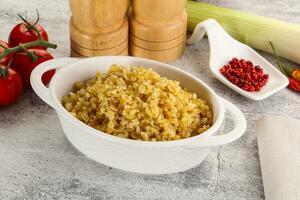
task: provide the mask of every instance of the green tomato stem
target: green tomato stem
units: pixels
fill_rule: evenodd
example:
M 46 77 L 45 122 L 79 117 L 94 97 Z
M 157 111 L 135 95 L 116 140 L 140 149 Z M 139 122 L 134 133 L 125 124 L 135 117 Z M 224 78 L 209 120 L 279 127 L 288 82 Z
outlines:
M 9 73 L 9 69 L 11 65 L 12 59 L 11 59 L 8 64 L 8 65 L 4 67 L 4 70 L 1 66 L 0 64 L 0 77 L 3 77 L 1 78 L 6 79 Z
M 26 19 L 20 14 L 19 13 L 17 14 L 20 18 L 26 25 L 28 30 L 34 30 L 37 34 L 39 39 L 42 39 L 40 32 L 36 27 L 36 25 L 39 21 L 40 18 L 38 10 L 36 10 L 37 14 L 37 17 L 36 22 L 32 24 L 27 21 L 27 16 Z
M 36 62 L 38 60 L 38 56 L 33 52 L 27 51 L 29 50 L 25 47 L 24 46 L 23 44 L 20 44 L 20 47 L 24 50 L 22 51 L 26 52 L 27 56 L 31 59 L 32 62 Z
M 0 59 L 10 54 L 22 51 L 24 51 L 24 48 L 29 48 L 33 47 L 42 46 L 44 47 L 56 49 L 57 47 L 57 45 L 46 41 L 44 40 L 39 39 L 39 40 L 34 41 L 26 43 L 21 44 L 15 47 L 10 48 L 6 48 L 1 54 L 0 52 Z

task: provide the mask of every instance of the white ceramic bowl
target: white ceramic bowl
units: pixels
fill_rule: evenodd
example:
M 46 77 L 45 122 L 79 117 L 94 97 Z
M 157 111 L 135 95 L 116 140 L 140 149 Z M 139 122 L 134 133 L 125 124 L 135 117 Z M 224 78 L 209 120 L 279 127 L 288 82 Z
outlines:
M 33 70 L 31 77 L 31 83 L 34 90 L 40 98 L 55 109 L 59 118 L 62 127 L 68 140 L 80 151 L 90 158 L 109 166 L 128 171 L 147 174 L 163 174 L 179 172 L 192 168 L 202 162 L 209 152 L 209 147 L 226 144 L 238 139 L 246 131 L 246 121 L 241 111 L 232 104 L 216 95 L 216 93 L 204 83 L 196 77 L 170 65 L 150 60 L 140 58 L 124 56 L 108 56 L 106 57 L 96 57 L 84 59 L 68 58 L 60 58 L 48 61 L 43 63 Z M 112 64 L 128 65 L 146 67 L 150 67 L 160 74 L 170 79 L 179 81 L 181 85 L 196 93 L 202 98 L 208 101 L 213 111 L 213 126 L 205 132 L 197 136 L 182 140 L 162 142 L 154 142 L 138 141 L 120 138 L 99 131 L 85 124 L 74 117 L 61 105 L 61 97 L 70 91 L 74 82 L 86 80 L 95 76 L 96 71 L 107 72 Z M 214 135 L 218 130 L 224 120 L 225 110 L 229 112 L 233 119 L 235 126 L 229 133 L 221 135 Z M 42 74 L 51 69 L 57 69 L 56 73 L 47 88 L 42 84 L 41 79 Z

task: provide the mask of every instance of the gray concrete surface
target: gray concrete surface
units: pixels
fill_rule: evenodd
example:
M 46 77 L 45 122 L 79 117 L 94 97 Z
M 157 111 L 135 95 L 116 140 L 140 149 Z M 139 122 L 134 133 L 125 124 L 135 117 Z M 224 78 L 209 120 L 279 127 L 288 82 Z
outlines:
M 18 104 L 7 108 L 0 108 L 0 200 L 15 199 L 49 199 L 96 200 L 109 199 L 113 200 L 126 199 L 149 199 L 153 200 L 164 199 L 218 199 L 223 200 L 264 199 L 264 195 L 261 176 L 255 131 L 255 120 L 264 113 L 279 115 L 286 115 L 300 119 L 300 96 L 286 89 L 263 101 L 257 102 L 251 101 L 230 90 L 215 79 L 208 70 L 208 62 L 209 50 L 207 40 L 203 40 L 197 45 L 188 47 L 183 57 L 174 63 L 174 65 L 194 74 L 211 86 L 219 95 L 233 102 L 244 112 L 248 122 L 248 128 L 246 134 L 239 140 L 227 146 L 214 148 L 204 162 L 193 169 L 177 174 L 157 176 L 148 176 L 125 172 L 107 167 L 87 158 L 75 149 L 66 139 L 54 111 L 37 97 L 33 92 L 26 91 Z M 69 55 L 68 19 L 69 15 L 67 0 L 0 0 L 0 38 L 6 39 L 12 26 L 19 21 L 16 16 L 16 12 L 21 12 L 26 9 L 34 15 L 34 9 L 39 8 L 41 15 L 41 24 L 48 30 L 51 40 L 59 45 L 58 49 L 51 52 L 57 57 L 64 57 Z M 300 0 L 205 0 L 211 3 L 242 10 L 261 14 L 296 23 L 300 23 Z M 274 63 L 272 56 L 262 53 L 266 58 Z M 227 131 L 230 127 L 223 127 L 222 131 Z

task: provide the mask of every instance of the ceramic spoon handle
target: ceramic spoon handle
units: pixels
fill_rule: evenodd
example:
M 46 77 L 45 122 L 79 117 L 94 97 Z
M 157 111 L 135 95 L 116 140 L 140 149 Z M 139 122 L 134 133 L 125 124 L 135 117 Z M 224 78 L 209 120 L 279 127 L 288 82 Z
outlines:
M 206 33 L 208 37 L 209 38 L 210 44 L 216 42 L 221 38 L 224 38 L 223 42 L 229 39 L 229 40 L 233 40 L 231 36 L 229 35 L 228 34 L 216 20 L 212 19 L 208 19 L 200 23 L 196 26 L 194 31 L 190 38 L 187 40 L 187 44 L 193 44 L 199 41 L 203 38 Z

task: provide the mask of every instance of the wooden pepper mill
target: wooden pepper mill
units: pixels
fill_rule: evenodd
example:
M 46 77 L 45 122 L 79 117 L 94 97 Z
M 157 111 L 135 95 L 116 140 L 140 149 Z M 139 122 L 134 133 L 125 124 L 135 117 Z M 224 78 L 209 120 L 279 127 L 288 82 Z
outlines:
M 170 62 L 178 58 L 183 54 L 185 47 L 187 24 L 187 14 L 185 10 L 185 6 L 186 0 L 132 0 L 132 9 L 130 13 L 130 51 L 133 56 L 143 57 L 158 60 L 164 62 Z
M 70 21 L 70 32 L 71 52 L 71 56 L 76 57 L 86 57 L 108 55 L 128 55 L 128 22 L 126 14 L 128 4 L 128 0 L 70 0 L 70 6 L 72 14 Z

